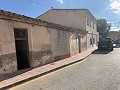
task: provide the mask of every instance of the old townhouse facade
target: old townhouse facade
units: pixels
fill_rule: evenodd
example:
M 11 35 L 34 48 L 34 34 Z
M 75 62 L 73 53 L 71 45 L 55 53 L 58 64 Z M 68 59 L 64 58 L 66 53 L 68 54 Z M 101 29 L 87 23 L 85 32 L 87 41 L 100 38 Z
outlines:
M 3 74 L 15 72 L 19 70 L 32 67 L 32 68 L 35 67 L 41 66 L 59 60 L 78 54 L 82 50 L 80 47 L 80 45 L 82 41 L 80 38 L 80 36 L 86 36 L 88 32 L 84 30 L 75 28 L 71 26 L 71 27 L 63 25 L 53 23 L 41 20 L 28 17 L 14 13 L 13 13 L 6 11 L 0 10 L 0 74 Z
M 96 20 L 93 15 L 89 12 L 90 11 L 85 9 L 77 10 L 53 10 L 53 9 L 37 18 L 26 17 L 26 16 L 13 13 L 6 11 L 0 10 L 0 38 L 0 74 L 3 74 L 15 72 L 19 70 L 28 68 L 32 68 L 40 66 L 60 60 L 80 53 L 90 48 L 92 48 L 97 45 L 99 34 L 97 33 L 96 26 Z
M 99 40 L 99 33 L 97 32 L 96 19 L 88 9 L 52 9 L 43 14 L 37 17 L 37 19 L 39 19 L 52 22 L 55 23 L 63 25 L 70 27 L 81 29 L 88 32 L 86 35 L 79 35 L 81 46 L 80 44 L 81 51 L 79 52 L 85 51 L 85 50 L 90 48 L 94 46 L 97 46 L 97 44 Z

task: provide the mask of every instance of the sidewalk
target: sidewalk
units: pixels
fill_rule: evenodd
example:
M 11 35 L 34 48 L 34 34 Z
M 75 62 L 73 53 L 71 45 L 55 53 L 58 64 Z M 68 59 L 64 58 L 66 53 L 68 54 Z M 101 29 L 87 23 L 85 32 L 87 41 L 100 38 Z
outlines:
M 1 90 L 8 88 L 8 87 L 12 87 L 21 83 L 31 80 L 35 78 L 46 74 L 56 70 L 72 64 L 73 64 L 82 60 L 88 56 L 95 50 L 97 49 L 97 47 L 93 47 L 95 48 L 89 49 L 83 52 L 69 58 L 64 59 L 56 62 L 52 63 L 36 68 L 32 69 L 28 69 L 16 72 L 17 73 L 2 75 L 4 76 L 0 76 L 0 89 L 3 89 Z

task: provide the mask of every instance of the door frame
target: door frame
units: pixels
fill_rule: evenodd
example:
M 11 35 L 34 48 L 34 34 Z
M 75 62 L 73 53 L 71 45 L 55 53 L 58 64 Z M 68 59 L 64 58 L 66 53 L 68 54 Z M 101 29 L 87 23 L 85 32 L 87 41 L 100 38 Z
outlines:
M 16 46 L 16 40 L 26 40 L 27 46 L 26 44 L 27 48 L 26 47 L 27 50 L 27 54 L 28 58 L 27 63 L 28 61 L 28 68 L 30 68 L 30 59 L 29 48 L 28 35 L 28 29 L 24 28 L 14 28 L 14 34 L 15 46 L 16 55 L 16 59 L 17 59 L 17 55 Z M 26 34 L 26 38 L 17 38 L 15 34 L 15 30 L 25 30 Z M 17 64 L 18 64 L 18 63 L 17 62 Z
M 78 41 L 79 53 L 81 53 L 81 37 L 82 36 L 78 35 Z

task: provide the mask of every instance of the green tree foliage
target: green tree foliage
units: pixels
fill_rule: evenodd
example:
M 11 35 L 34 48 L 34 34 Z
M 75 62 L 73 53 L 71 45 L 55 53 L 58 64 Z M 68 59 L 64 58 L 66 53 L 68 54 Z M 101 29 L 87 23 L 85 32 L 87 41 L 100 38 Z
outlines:
M 111 26 L 111 24 L 108 24 L 106 19 L 98 19 L 97 22 L 97 30 L 99 33 L 101 35 L 99 36 L 103 38 L 108 37 Z

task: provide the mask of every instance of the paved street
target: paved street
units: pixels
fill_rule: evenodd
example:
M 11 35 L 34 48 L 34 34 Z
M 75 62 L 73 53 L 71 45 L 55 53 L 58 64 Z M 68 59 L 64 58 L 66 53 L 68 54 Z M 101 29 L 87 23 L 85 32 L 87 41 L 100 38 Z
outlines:
M 96 51 L 91 55 L 82 61 L 73 65 L 69 66 L 51 73 L 36 79 L 25 83 L 15 87 L 9 90 L 12 90 L 48 90 L 120 90 L 120 48 L 117 48 L 113 50 L 115 51 L 109 52 L 100 52 Z

